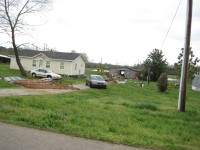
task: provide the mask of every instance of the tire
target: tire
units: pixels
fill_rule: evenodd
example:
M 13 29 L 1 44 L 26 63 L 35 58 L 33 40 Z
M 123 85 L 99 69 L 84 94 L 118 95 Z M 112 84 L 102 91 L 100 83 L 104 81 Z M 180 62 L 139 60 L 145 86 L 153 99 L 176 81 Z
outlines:
M 51 75 L 47 75 L 47 78 L 52 78 Z
M 32 73 L 32 77 L 34 77 L 35 79 L 36 75 L 35 73 L 34 73 Z
M 90 88 L 93 88 L 93 86 L 91 82 L 90 83 Z
M 103 89 L 106 89 L 106 86 L 103 86 Z

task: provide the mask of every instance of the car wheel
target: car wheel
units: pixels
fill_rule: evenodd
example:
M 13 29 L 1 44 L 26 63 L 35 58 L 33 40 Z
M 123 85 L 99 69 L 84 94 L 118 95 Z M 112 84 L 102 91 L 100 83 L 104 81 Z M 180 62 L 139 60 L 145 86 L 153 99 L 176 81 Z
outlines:
M 91 82 L 90 83 L 90 88 L 93 88 L 93 86 Z
M 106 86 L 104 86 L 103 89 L 106 89 Z
M 35 73 L 34 73 L 32 73 L 32 77 L 34 77 L 35 79 L 36 75 Z
M 51 78 L 51 75 L 47 75 L 47 78 Z

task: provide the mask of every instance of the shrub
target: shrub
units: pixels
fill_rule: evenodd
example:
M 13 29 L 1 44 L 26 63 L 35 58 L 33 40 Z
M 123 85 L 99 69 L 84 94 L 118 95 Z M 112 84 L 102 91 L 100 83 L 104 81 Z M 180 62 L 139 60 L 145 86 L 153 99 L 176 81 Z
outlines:
M 159 91 L 161 92 L 165 92 L 167 89 L 168 85 L 167 74 L 166 73 L 162 73 L 159 78 L 158 81 L 157 86 Z

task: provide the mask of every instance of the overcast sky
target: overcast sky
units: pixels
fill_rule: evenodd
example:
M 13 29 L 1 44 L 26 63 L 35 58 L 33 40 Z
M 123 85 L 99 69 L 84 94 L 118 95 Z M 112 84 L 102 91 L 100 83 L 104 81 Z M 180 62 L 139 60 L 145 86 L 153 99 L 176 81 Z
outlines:
M 162 49 L 166 59 L 171 64 L 177 61 L 177 57 L 184 45 L 185 33 L 186 11 L 186 0 L 182 0 L 182 2 L 167 38 L 163 46 L 161 47 L 163 41 L 165 37 L 180 1 L 181 0 L 54 0 L 53 11 L 51 11 L 45 16 L 47 16 L 45 25 L 39 26 L 32 36 L 32 38 L 25 38 L 30 42 L 42 47 L 45 43 L 50 47 L 62 52 L 70 52 L 74 50 L 80 53 L 86 53 L 88 56 L 90 61 L 95 62 L 100 62 L 102 57 L 102 63 L 108 63 L 124 65 L 132 65 L 143 62 L 151 51 L 156 48 L 158 49 Z M 200 0 L 194 0 L 193 7 L 193 16 L 192 29 L 191 46 L 196 56 L 200 57 Z M 0 37 L 0 44 L 5 40 Z M 26 41 L 22 37 L 19 42 Z

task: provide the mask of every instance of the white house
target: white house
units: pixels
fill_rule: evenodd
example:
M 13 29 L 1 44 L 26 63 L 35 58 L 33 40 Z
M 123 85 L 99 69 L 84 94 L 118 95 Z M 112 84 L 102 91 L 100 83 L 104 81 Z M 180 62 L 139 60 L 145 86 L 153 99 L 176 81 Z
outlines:
M 85 72 L 85 62 L 81 54 L 77 53 L 69 53 L 59 52 L 47 51 L 27 50 L 19 50 L 19 57 L 22 65 L 26 71 L 28 71 L 39 68 L 52 70 L 53 72 L 64 75 L 68 75 L 72 76 L 79 75 L 83 75 Z M 16 59 L 14 53 L 9 57 L 11 57 L 10 68 L 19 70 L 19 68 L 16 62 Z

